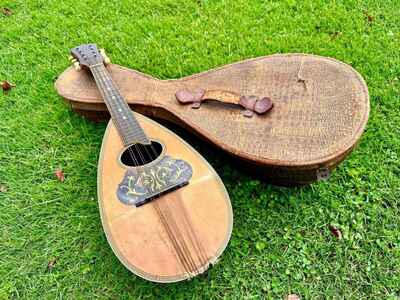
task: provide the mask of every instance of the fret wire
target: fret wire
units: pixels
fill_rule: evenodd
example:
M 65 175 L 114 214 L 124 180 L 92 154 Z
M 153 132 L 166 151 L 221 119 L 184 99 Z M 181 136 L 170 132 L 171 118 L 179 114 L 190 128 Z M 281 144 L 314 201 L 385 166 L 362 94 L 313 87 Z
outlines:
M 120 115 L 117 117 L 124 129 L 129 128 L 136 133 L 140 133 L 143 137 L 144 133 L 142 129 L 137 122 L 137 121 L 128 106 L 122 107 L 117 104 L 115 105 L 114 105 L 121 114 L 125 114 L 126 115 L 122 117 L 124 121 L 122 121 Z M 115 101 L 112 103 L 116 103 Z
M 112 86 L 110 84 L 113 84 L 112 80 L 110 79 L 107 81 L 110 83 L 109 86 L 108 87 L 106 86 L 107 93 L 110 94 L 112 99 L 114 99 L 113 96 L 119 100 L 123 100 L 122 97 L 118 91 Z M 97 71 L 104 83 L 107 85 L 106 75 L 104 71 L 99 70 Z M 127 106 L 125 102 L 122 102 L 123 106 L 117 105 L 120 104 L 122 103 L 118 103 L 115 105 L 113 105 L 124 109 L 128 108 L 130 112 L 130 110 L 128 106 Z M 116 103 L 117 102 L 113 101 L 114 104 L 116 104 Z
M 91 68 L 95 78 L 98 83 L 106 103 L 110 107 L 109 109 L 125 143 L 130 140 L 134 139 L 136 141 L 138 140 L 147 142 L 148 140 L 143 130 L 132 113 L 129 107 L 122 97 L 119 92 L 115 87 L 116 86 L 111 77 L 106 72 L 105 66 L 99 66 L 99 68 Z M 115 112 L 113 109 L 122 110 L 125 112 L 125 119 L 121 120 L 120 114 Z
M 109 100 L 110 104 L 116 108 L 123 108 L 125 107 L 121 107 L 118 102 L 114 101 L 115 95 L 112 94 L 109 89 L 106 85 L 105 78 L 104 74 L 100 73 L 98 73 L 99 76 L 102 81 L 103 82 L 101 82 L 105 89 L 105 93 L 111 98 L 111 102 L 110 99 L 108 99 L 106 100 Z M 121 100 L 120 98 L 119 100 Z
M 126 136 L 125 138 L 124 133 L 121 125 L 122 125 L 119 119 L 117 114 L 113 111 L 112 107 L 115 106 L 113 107 L 117 106 L 115 102 L 116 101 L 110 101 L 106 86 L 105 85 L 104 79 L 104 75 L 97 71 L 95 75 L 97 75 L 95 78 L 97 77 L 99 85 L 104 96 L 106 104 L 109 104 L 110 108 L 110 113 L 115 116 L 113 116 L 114 123 L 120 128 L 121 134 L 124 140 L 126 141 Z
M 112 90 L 108 89 L 107 88 L 107 92 L 111 95 L 111 97 L 113 96 L 119 100 L 123 100 L 121 94 L 114 88 L 110 89 Z M 128 107 L 125 102 L 123 102 L 123 106 L 120 108 L 128 108 Z M 104 82 L 105 80 L 104 73 L 103 75 L 101 72 L 101 76 L 103 80 Z M 110 83 L 112 84 L 111 80 Z M 114 99 L 113 97 L 112 99 Z M 121 103 L 117 103 L 119 104 Z M 118 106 L 120 105 L 116 105 Z
M 109 94 L 107 90 L 108 90 L 106 86 L 105 87 L 104 79 L 104 75 L 98 73 L 97 76 L 98 74 L 98 79 L 100 79 L 99 83 L 101 84 L 102 90 L 105 95 L 105 96 L 110 96 L 107 94 Z M 107 100 L 111 106 L 119 106 L 114 102 L 112 97 L 110 97 L 109 97 L 105 100 Z M 110 99 L 111 98 L 111 102 Z
M 107 94 L 104 88 L 104 84 L 100 75 L 98 74 L 93 74 L 95 75 L 94 77 L 96 81 L 96 82 L 99 86 L 100 91 L 102 94 L 104 99 L 107 106 L 109 106 L 109 110 L 115 125 L 120 133 L 120 137 L 121 137 L 124 143 L 124 144 L 128 144 L 129 140 L 129 138 L 124 134 L 122 129 L 120 128 L 120 124 L 118 121 L 116 116 L 114 112 L 111 108 L 112 106 L 112 102 L 109 101 L 109 99 L 107 99 Z
M 124 111 L 126 112 L 130 112 L 130 109 L 126 109 L 128 108 L 127 105 L 122 105 L 127 103 L 121 101 L 123 101 L 123 100 L 121 96 L 114 90 L 115 91 L 113 93 L 113 89 L 107 88 L 107 85 L 106 87 L 106 92 L 111 100 L 110 102 L 112 106 L 113 106 L 119 110 L 120 109 L 126 110 Z M 100 76 L 104 84 L 106 85 L 104 74 L 100 74 Z M 120 100 L 119 102 L 115 100 Z M 108 100 L 110 100 L 109 98 Z

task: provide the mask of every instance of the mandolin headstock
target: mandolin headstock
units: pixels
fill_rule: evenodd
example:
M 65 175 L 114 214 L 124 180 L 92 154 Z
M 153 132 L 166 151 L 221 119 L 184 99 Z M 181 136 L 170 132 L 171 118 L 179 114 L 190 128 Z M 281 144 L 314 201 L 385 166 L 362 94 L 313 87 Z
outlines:
M 105 60 L 102 54 L 95 44 L 85 44 L 78 46 L 71 49 L 71 53 L 74 59 L 76 59 L 80 66 L 84 66 L 89 68 L 95 65 L 102 64 L 106 61 Z

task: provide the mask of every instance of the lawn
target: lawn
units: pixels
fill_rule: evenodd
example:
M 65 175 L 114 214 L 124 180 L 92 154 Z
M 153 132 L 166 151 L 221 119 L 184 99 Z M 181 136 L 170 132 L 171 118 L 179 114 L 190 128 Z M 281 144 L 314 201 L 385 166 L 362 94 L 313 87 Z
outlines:
M 84 299 L 88 298 L 113 299 L 283 299 L 292 292 L 304 299 L 399 299 L 400 295 L 400 55 L 400 4 L 397 0 L 373 1 L 288 0 L 284 1 L 229 0 L 45 1 L 0 1 L 0 81 L 7 80 L 17 85 L 7 94 L 0 93 L 0 299 Z M 115 257 L 102 230 L 96 197 L 96 168 L 105 123 L 93 124 L 73 113 L 57 94 L 53 86 L 55 79 L 68 65 L 69 48 L 85 42 L 93 42 L 106 49 L 113 62 L 162 78 L 176 78 L 248 58 L 277 53 L 301 52 L 333 57 L 351 65 L 362 74 L 368 85 L 371 98 L 371 113 L 367 129 L 355 151 L 340 165 L 329 180 L 300 188 L 280 188 L 248 176 L 232 161 L 191 136 L 183 135 L 210 161 L 222 178 L 230 195 L 234 211 L 234 227 L 231 240 L 219 263 L 205 274 L 187 282 L 164 285 L 145 281 L 131 274 Z M 59 181 L 53 173 L 59 167 L 65 174 L 65 182 Z M 329 228 L 336 228 L 343 235 L 340 240 Z

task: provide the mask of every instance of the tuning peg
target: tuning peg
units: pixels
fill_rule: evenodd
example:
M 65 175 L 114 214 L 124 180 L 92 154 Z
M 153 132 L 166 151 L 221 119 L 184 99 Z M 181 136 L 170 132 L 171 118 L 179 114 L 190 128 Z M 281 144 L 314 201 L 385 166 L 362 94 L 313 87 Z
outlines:
M 104 60 L 105 65 L 106 64 L 110 64 L 111 62 L 111 61 L 107 55 L 106 54 L 105 49 L 100 49 L 100 53 L 102 56 Z
M 73 64 L 74 67 L 76 71 L 80 71 L 81 70 L 81 66 L 80 66 L 79 62 L 75 61 Z

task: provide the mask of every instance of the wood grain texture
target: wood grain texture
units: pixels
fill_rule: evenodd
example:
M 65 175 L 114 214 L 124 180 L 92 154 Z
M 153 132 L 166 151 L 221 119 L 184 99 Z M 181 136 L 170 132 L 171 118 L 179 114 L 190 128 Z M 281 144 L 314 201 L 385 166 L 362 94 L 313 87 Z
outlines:
M 168 119 L 190 130 L 201 137 L 245 161 L 251 166 L 258 166 L 259 172 L 278 183 L 289 184 L 303 184 L 316 180 L 318 170 L 325 167 L 332 169 L 351 152 L 359 139 L 367 123 L 369 112 L 369 97 L 367 87 L 361 76 L 351 67 L 334 59 L 304 54 L 286 54 L 269 56 L 251 59 L 180 79 L 172 80 L 160 80 L 133 70 L 110 64 L 109 70 L 124 96 L 134 109 L 150 116 Z M 217 103 L 203 103 L 199 109 L 195 110 L 188 105 L 182 105 L 177 102 L 175 96 L 176 91 L 181 89 L 194 90 L 199 88 L 209 90 L 219 90 L 228 91 L 238 95 L 255 95 L 261 97 L 267 96 L 271 98 L 275 107 L 265 115 L 255 115 L 251 118 L 244 118 L 239 107 Z M 92 79 L 84 72 L 77 72 L 70 67 L 59 78 L 56 83 L 57 92 L 71 104 L 73 109 L 94 119 L 103 117 L 106 109 Z
M 113 123 L 109 122 L 103 141 L 98 170 L 98 198 L 103 227 L 110 245 L 116 255 L 125 266 L 134 273 L 148 280 L 159 282 L 173 282 L 187 279 L 205 271 L 209 266 L 215 262 L 225 248 L 231 235 L 233 218 L 229 197 L 219 177 L 208 163 L 192 148 L 173 133 L 146 117 L 136 114 L 141 125 L 149 138 L 161 142 L 164 146 L 164 153 L 174 158 L 182 159 L 190 163 L 193 169 L 193 175 L 188 185 L 177 190 L 166 194 L 149 203 L 139 207 L 125 205 L 117 197 L 116 191 L 127 169 L 120 163 L 119 158 L 124 146 Z

